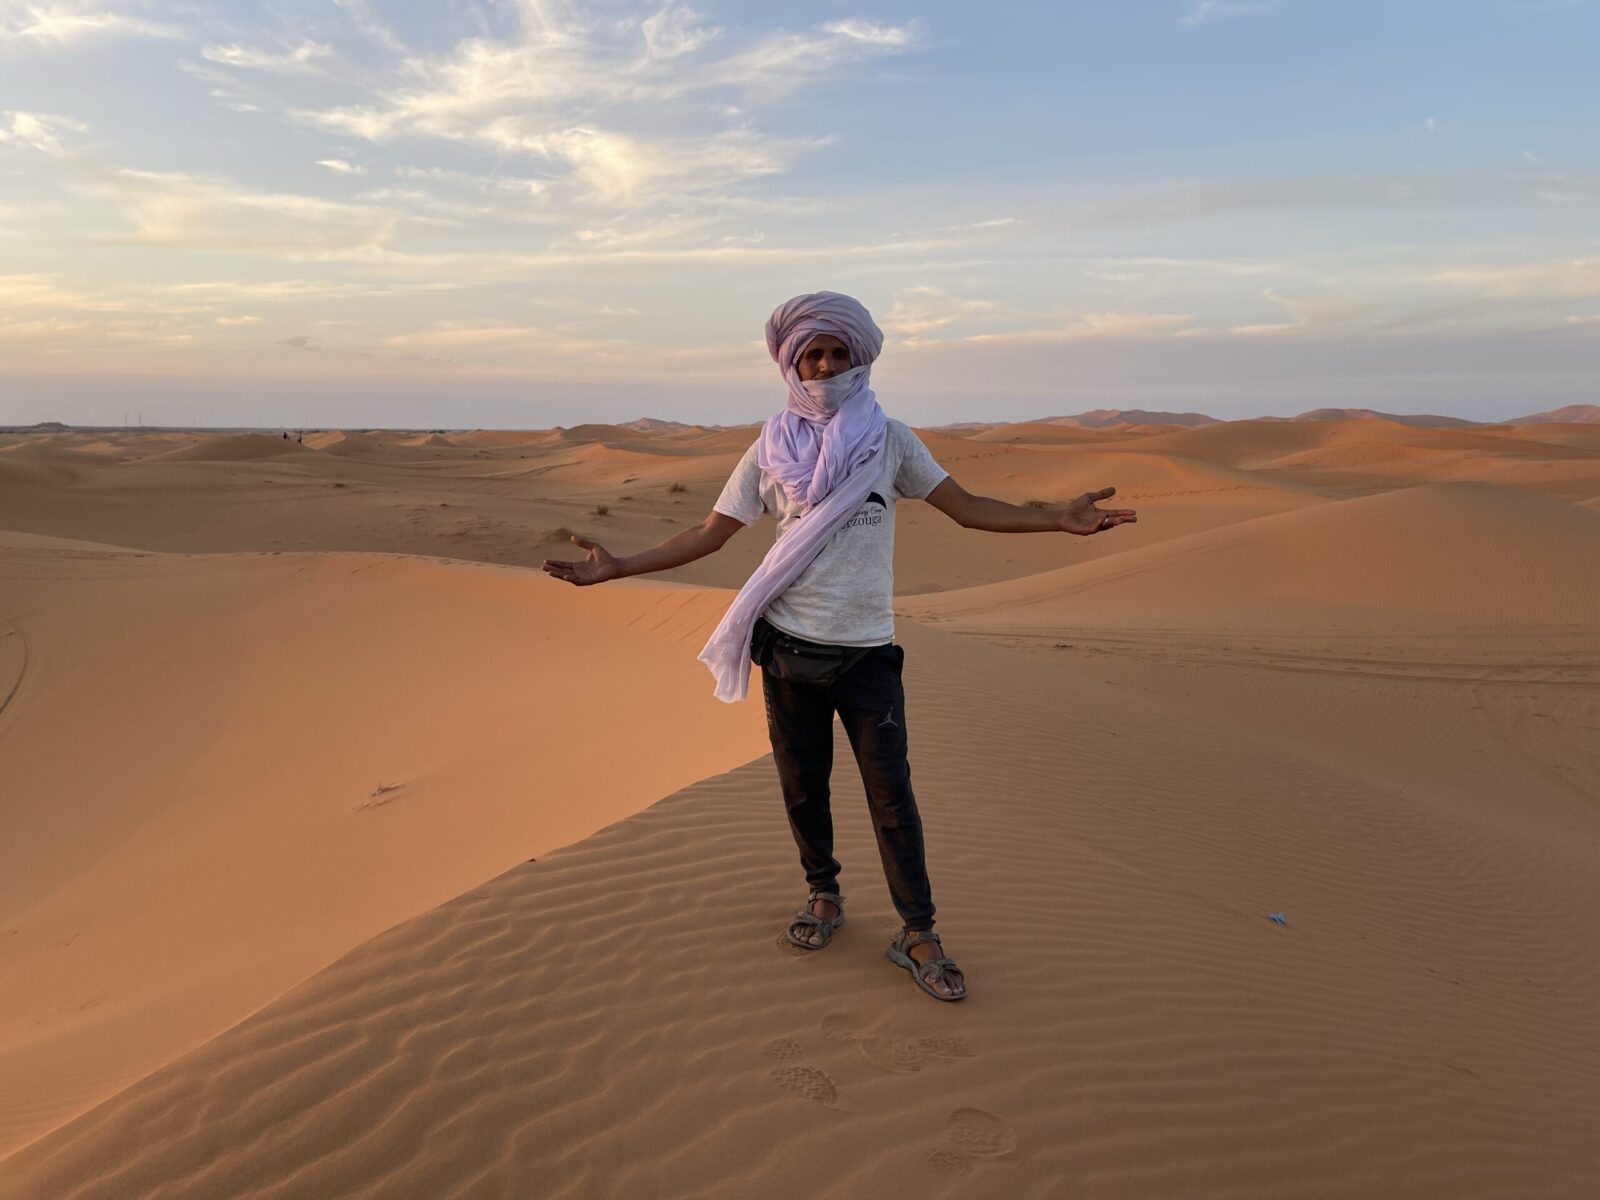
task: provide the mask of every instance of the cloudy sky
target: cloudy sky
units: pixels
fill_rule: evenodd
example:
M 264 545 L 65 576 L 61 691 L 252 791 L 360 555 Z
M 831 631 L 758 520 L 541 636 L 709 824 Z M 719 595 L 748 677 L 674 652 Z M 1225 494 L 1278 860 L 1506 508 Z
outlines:
M 1228 418 L 1342 404 L 1493 419 L 1600 396 L 1600 89 L 1594 82 L 1597 0 L 1148 0 L 993 4 L 820 0 L 807 5 L 535 0 L 179 2 L 0 0 L 0 420 L 222 425 L 544 426 L 651 415 L 727 423 L 761 418 L 784 395 L 761 342 L 764 317 L 791 294 L 829 288 L 860 296 L 889 335 L 873 381 L 887 410 L 914 422 L 1021 417 L 1104 407 L 1197 409 Z

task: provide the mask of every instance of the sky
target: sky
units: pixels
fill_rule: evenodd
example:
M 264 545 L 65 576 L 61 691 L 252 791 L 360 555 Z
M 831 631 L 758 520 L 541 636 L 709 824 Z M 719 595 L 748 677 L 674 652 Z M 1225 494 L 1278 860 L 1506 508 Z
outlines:
M 762 420 L 785 396 L 762 336 L 767 314 L 790 295 L 827 289 L 859 297 L 887 334 L 872 382 L 887 412 L 913 423 L 1014 419 L 1111 407 L 1203 412 L 1226 419 L 1343 405 L 1494 420 L 1600 397 L 1600 91 L 1593 68 L 1600 0 L 1151 0 L 971 4 L 817 0 L 807 5 L 547 0 L 275 0 L 271 2 L 0 0 L 0 422 L 230 426 L 544 427 L 650 416 L 718 424 Z

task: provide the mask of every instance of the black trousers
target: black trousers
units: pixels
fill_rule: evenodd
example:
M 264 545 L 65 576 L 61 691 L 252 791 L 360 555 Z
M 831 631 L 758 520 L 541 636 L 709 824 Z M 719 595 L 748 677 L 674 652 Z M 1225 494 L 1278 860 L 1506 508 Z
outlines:
M 830 804 L 830 781 L 834 752 L 833 717 L 836 711 L 847 733 L 860 770 L 891 899 L 906 929 L 932 930 L 935 910 L 926 869 L 922 827 L 911 784 L 902 676 L 904 647 L 890 643 L 873 648 L 828 685 L 788 683 L 763 670 L 763 686 L 770 738 L 788 816 L 809 887 L 837 893 L 840 864 L 833 856 L 833 827 Z

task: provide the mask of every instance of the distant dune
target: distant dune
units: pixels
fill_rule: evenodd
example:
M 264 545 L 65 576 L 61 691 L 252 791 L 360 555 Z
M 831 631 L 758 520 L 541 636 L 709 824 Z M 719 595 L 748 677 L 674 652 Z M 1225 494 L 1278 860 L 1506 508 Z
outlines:
M 1111 441 L 1124 434 L 1124 430 L 1117 428 L 1091 428 L 1041 421 L 1002 424 L 984 427 L 970 435 L 970 440 L 985 442 L 1019 442 L 1045 444 L 1080 444 Z
M 620 423 L 619 427 L 639 432 L 662 433 L 682 432 L 694 427 L 675 421 L 644 417 L 630 421 Z
M 1590 404 L 1574 404 L 1544 412 L 1531 414 L 1510 419 L 1506 424 L 1517 425 L 1524 425 L 1558 423 L 1600 423 L 1600 405 Z
M 1423 414 L 1394 414 L 1363 408 L 1320 408 L 1301 413 L 1289 418 L 1264 417 L 1263 420 L 1324 421 L 1363 419 L 1376 419 L 1423 428 L 1464 428 L 1477 426 L 1482 423 L 1462 418 Z
M 1600 405 L 1575 404 L 1546 412 L 1511 418 L 1503 422 L 1486 422 L 1435 414 L 1399 414 L 1364 408 L 1323 407 L 1288 416 L 1267 415 L 1246 419 L 1273 422 L 1307 422 L 1375 419 L 1423 428 L 1465 428 L 1569 422 L 1600 422 Z M 1060 426 L 1091 429 L 1113 429 L 1131 426 L 1160 426 L 1199 427 L 1223 422 L 1212 416 L 1196 412 L 1168 412 L 1144 410 L 1098 409 L 1067 416 L 1038 417 L 1016 422 L 964 422 L 947 424 L 935 427 L 947 431 L 986 431 L 1009 425 Z
M 1178 413 L 1141 410 L 1098 409 L 1072 415 L 1031 418 L 1020 422 L 958 422 L 934 427 L 946 432 L 978 431 L 991 430 L 1004 425 L 1052 426 L 1083 429 L 1111 429 L 1134 425 L 1198 426 L 1213 423 L 1218 419 L 1203 414 L 1190 412 Z
M 1098 409 L 1067 416 L 1041 418 L 1040 422 L 1045 424 L 1066 425 L 1082 428 L 1104 428 L 1122 425 L 1152 425 L 1201 426 L 1218 422 L 1216 417 L 1194 412 L 1169 412 L 1144 410 Z

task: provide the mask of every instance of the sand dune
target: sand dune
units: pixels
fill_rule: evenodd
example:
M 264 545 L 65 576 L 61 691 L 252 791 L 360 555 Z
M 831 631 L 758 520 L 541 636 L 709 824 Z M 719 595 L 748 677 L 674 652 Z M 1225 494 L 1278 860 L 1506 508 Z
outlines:
M 0 1150 L 15 1147 L 221 1030 L 361 940 L 527 857 L 575 840 L 692 780 L 756 756 L 766 744 L 759 709 L 714 702 L 694 656 L 724 605 L 720 592 L 623 586 L 586 596 L 537 574 L 426 559 L 351 555 L 137 555 L 54 539 L 0 534 L 0 591 L 10 626 L 0 632 L 0 841 L 8 850 L 0 913 L 7 1002 L 0 1016 Z
M 1015 442 L 1035 444 L 1093 444 L 1118 440 L 1126 436 L 1124 427 L 1109 429 L 1087 428 L 1038 422 L 1021 422 L 1002 425 L 974 432 L 968 440 L 983 442 Z
M 1320 408 L 1300 413 L 1288 420 L 1300 422 L 1324 422 L 1338 420 L 1371 419 L 1423 428 L 1466 428 L 1481 424 L 1464 418 L 1427 414 L 1396 414 L 1363 408 Z
M 1198 705 L 1119 687 L 1116 670 L 1092 673 L 914 628 L 906 630 L 915 758 L 944 933 L 973 979 L 966 1005 L 933 1006 L 881 958 L 891 923 L 856 782 L 842 772 L 837 803 L 851 921 L 825 955 L 792 957 L 773 943 L 797 886 L 767 759 L 699 783 L 579 844 L 520 866 L 367 943 L 255 1016 L 8 1160 L 0 1195 L 19 1200 L 238 1195 L 363 1197 L 729 1195 L 851 1199 L 898 1187 L 950 1196 L 1427 1197 L 1585 1196 L 1600 1163 L 1587 1118 L 1596 1101 L 1597 1037 L 1583 981 L 1596 967 L 1590 851 L 1548 832 L 1576 819 L 1589 837 L 1595 819 L 1543 782 L 1520 796 L 1523 835 L 1325 766 Z M 1356 712 L 1379 685 L 1351 689 L 1340 705 Z M 1478 729 L 1491 756 L 1507 747 Z
M 1590 1114 L 1600 1110 L 1595 845 L 1600 842 L 1600 442 L 1589 424 L 1442 430 L 1354 418 L 991 438 L 925 430 L 929 450 L 970 490 L 1024 503 L 1112 484 L 1141 520 L 1105 535 L 1005 537 L 959 528 L 925 504 L 901 505 L 896 563 L 912 749 L 943 933 L 974 989 L 964 1005 L 934 1005 L 881 957 L 893 920 L 843 733 L 833 782 L 851 920 L 825 955 L 788 954 L 776 940 L 801 894 L 758 704 L 719 706 L 694 653 L 722 609 L 736 586 L 772 543 L 769 521 L 671 575 L 578 591 L 531 570 L 575 528 L 626 554 L 701 519 L 756 430 L 322 431 L 291 453 L 253 455 L 259 435 L 59 433 L 0 439 L 0 782 L 0 1156 L 0 1200 L 399 1197 L 869 1196 L 894 1188 L 952 1197 L 1276 1200 L 1280 1197 L 1591 1197 L 1600 1167 Z
M 305 446 L 277 435 L 261 434 L 241 434 L 237 435 L 210 438 L 197 444 L 183 446 L 148 456 L 146 461 L 198 461 L 221 462 L 247 461 L 307 453 Z
M 1190 456 L 1246 470 L 1261 480 L 1318 488 L 1353 495 L 1403 488 L 1426 481 L 1473 480 L 1516 486 L 1570 499 L 1587 498 L 1600 483 L 1600 445 L 1580 427 L 1542 427 L 1553 431 L 1544 438 L 1512 427 L 1430 429 L 1371 419 L 1317 423 L 1283 422 L 1240 422 L 1126 444 L 1143 452 Z
M 462 448 L 394 447 L 362 454 L 298 454 L 253 461 L 208 461 L 205 449 L 182 465 L 140 460 L 153 453 L 142 436 L 124 437 L 128 461 L 42 450 L 18 458 L 18 448 L 0 453 L 0 504 L 9 527 L 168 551 L 369 549 L 533 566 L 566 545 L 567 530 L 577 530 L 624 554 L 702 518 L 755 431 L 738 428 L 679 443 L 674 435 L 637 439 L 629 447 L 567 442 L 551 431 L 452 435 Z M 961 529 L 920 504 L 901 508 L 899 585 L 904 592 L 943 591 L 1042 572 L 1339 496 L 1341 480 L 1353 494 L 1411 485 L 1403 464 L 1386 475 L 1332 471 L 1328 480 L 1299 471 L 1254 471 L 1167 452 L 1148 452 L 1149 439 L 1100 445 L 995 444 L 924 430 L 931 452 L 970 490 L 1012 500 L 1064 502 L 1080 491 L 1114 484 L 1120 502 L 1141 509 L 1141 522 L 1102 539 L 1006 538 Z M 1450 460 L 1477 477 L 1575 499 L 1600 494 L 1587 457 L 1544 456 L 1531 441 L 1503 441 L 1505 454 L 1459 453 Z M 721 555 L 673 571 L 667 578 L 700 585 L 735 586 L 747 576 L 770 542 L 771 526 L 737 537 Z M 647 447 L 669 439 L 678 449 L 670 458 Z M 1314 423 L 1278 423 L 1271 428 L 1316 432 Z M 335 434 L 311 434 L 316 445 Z
M 1302 422 L 1261 420 L 1231 422 L 1140 439 L 1138 448 L 1147 452 L 1170 452 L 1247 468 L 1269 465 L 1285 456 L 1356 445 L 1391 444 L 1439 449 L 1498 449 L 1507 453 L 1519 453 L 1516 432 L 1506 427 L 1425 428 L 1375 417 Z
M 900 610 L 926 621 L 975 621 L 986 630 L 1016 625 L 1160 621 L 1177 626 L 1409 620 L 1448 618 L 1562 623 L 1593 620 L 1600 607 L 1600 523 L 1589 512 L 1562 501 L 1482 484 L 1431 484 L 1396 492 L 1270 515 L 1120 554 L 1093 563 L 956 593 L 903 599 Z
M 309 436 L 305 444 L 328 454 L 343 457 L 371 457 L 388 458 L 413 457 L 427 452 L 421 447 L 404 444 L 401 439 L 382 433 L 335 431 L 331 433 Z
M 1537 425 L 1555 422 L 1585 422 L 1593 424 L 1600 424 L 1600 405 L 1590 404 L 1574 404 L 1547 411 L 1514 418 L 1508 423 L 1514 425 Z
M 1573 446 L 1600 452 L 1600 422 L 1588 423 L 1537 423 L 1508 429 L 1505 436 L 1551 444 Z
M 644 440 L 649 435 L 619 425 L 596 423 L 587 423 L 571 427 L 563 427 L 558 430 L 560 439 L 565 442 L 583 443 L 600 441 L 605 442 L 630 442 Z
M 1378 436 L 1379 431 L 1409 433 L 1408 427 L 1371 419 L 1365 420 L 1314 422 L 1251 420 L 1230 422 L 1141 437 L 1127 448 L 1149 453 L 1167 453 L 1225 466 L 1249 469 L 1287 454 L 1324 447 L 1345 439 Z M 1439 436 L 1440 431 L 1426 431 L 1429 437 Z
M 450 435 L 451 444 L 499 448 L 533 446 L 541 445 L 561 440 L 559 431 L 551 430 L 475 430 Z

